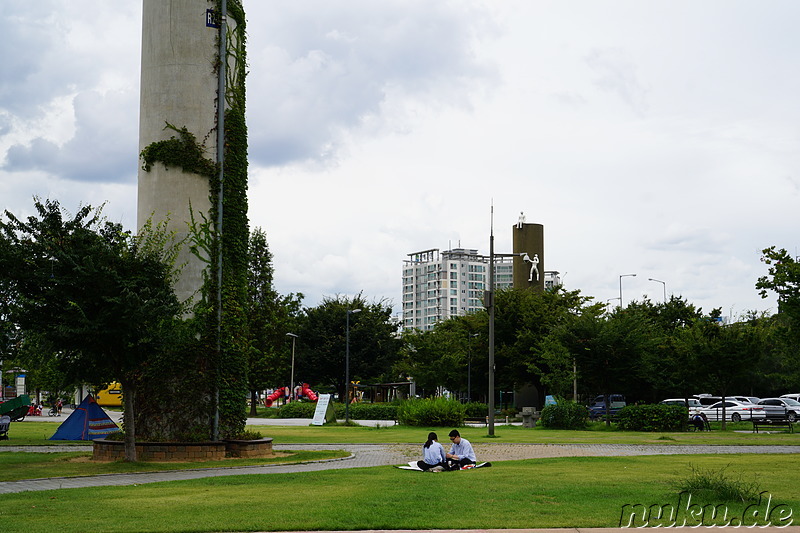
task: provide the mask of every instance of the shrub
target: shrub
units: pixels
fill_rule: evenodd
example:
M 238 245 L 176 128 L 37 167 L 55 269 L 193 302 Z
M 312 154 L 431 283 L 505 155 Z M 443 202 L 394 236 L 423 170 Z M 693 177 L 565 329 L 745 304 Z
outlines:
M 365 403 L 361 403 L 351 404 L 350 409 L 350 418 L 361 420 L 397 420 L 397 405 L 392 403 Z M 344 417 L 344 406 L 342 406 L 342 417 Z
M 648 404 L 646 405 L 630 405 L 623 408 L 619 411 L 617 423 L 619 429 L 634 431 L 646 431 L 650 432 L 661 431 L 680 431 L 686 429 L 688 422 L 688 411 L 686 407 L 681 406 L 657 404 Z
M 564 399 L 559 399 L 557 404 L 546 405 L 542 410 L 540 422 L 543 427 L 551 429 L 585 429 L 588 417 L 588 412 L 586 407 L 573 401 L 569 401 Z
M 484 403 L 476 402 L 470 402 L 464 404 L 466 418 L 482 418 L 488 416 L 488 405 Z
M 304 402 L 299 401 L 295 402 L 291 402 L 278 408 L 278 418 L 313 418 L 314 412 L 316 408 L 316 402 Z
M 413 399 L 402 402 L 397 409 L 397 418 L 400 424 L 422 427 L 457 427 L 463 424 L 465 410 L 464 405 L 457 401 L 441 397 L 433 399 Z
M 718 471 L 710 470 L 703 470 L 690 464 L 691 472 L 688 478 L 681 480 L 677 485 L 678 490 L 688 492 L 697 497 L 706 501 L 739 501 L 744 502 L 758 499 L 760 488 L 757 481 L 745 481 L 741 473 L 734 479 L 729 478 L 725 472 L 726 467 Z

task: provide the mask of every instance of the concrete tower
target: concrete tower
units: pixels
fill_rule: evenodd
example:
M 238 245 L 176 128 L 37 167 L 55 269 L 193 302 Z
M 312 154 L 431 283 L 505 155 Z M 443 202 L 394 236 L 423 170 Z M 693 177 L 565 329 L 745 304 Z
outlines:
M 177 131 L 165 127 L 168 123 L 179 129 L 185 127 L 205 149 L 204 158 L 216 160 L 216 137 L 217 75 L 215 67 L 218 56 L 217 40 L 219 32 L 209 12 L 217 3 L 212 0 L 143 0 L 143 7 L 139 148 L 140 152 L 150 144 L 177 136 Z M 178 238 L 186 238 L 191 206 L 197 220 L 202 220 L 198 213 L 208 216 L 210 206 L 208 177 L 158 162 L 148 171 L 139 168 L 137 224 L 140 228 L 151 215 L 155 222 L 170 218 L 169 230 L 176 232 Z M 195 295 L 202 285 L 202 272 L 205 265 L 188 251 L 188 246 L 183 246 L 178 264 L 186 264 L 176 287 L 177 296 L 183 300 Z
M 530 224 L 521 222 L 512 228 L 513 252 L 524 256 L 514 257 L 513 278 L 513 287 L 518 288 L 529 288 L 539 290 L 544 290 L 545 283 L 544 266 L 544 227 L 540 224 Z

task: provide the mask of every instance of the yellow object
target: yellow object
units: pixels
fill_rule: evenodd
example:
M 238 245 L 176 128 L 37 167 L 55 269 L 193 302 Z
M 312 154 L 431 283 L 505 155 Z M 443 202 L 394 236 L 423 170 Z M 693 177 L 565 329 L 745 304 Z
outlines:
M 98 392 L 96 399 L 97 404 L 101 406 L 112 407 L 117 407 L 122 406 L 122 387 L 120 383 L 116 382 L 112 382 L 104 389 Z

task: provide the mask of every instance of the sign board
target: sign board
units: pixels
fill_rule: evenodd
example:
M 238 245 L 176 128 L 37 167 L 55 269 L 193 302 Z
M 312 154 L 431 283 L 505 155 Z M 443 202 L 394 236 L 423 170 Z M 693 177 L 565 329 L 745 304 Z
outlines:
M 211 9 L 207 9 L 205 17 L 206 19 L 206 27 L 215 28 L 220 28 L 220 16 L 215 10 Z
M 323 425 L 327 422 L 332 422 L 336 420 L 333 405 L 331 401 L 331 394 L 321 394 L 318 399 L 312 423 L 312 425 Z

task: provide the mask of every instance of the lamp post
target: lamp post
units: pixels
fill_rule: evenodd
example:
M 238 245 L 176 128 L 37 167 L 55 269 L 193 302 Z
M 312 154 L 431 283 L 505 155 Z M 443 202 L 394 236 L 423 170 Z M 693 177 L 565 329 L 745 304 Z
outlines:
M 636 277 L 636 276 L 635 272 L 631 274 L 624 274 L 619 276 L 619 292 L 620 308 L 624 307 L 623 306 L 622 289 L 622 278 L 625 277 Z
M 349 368 L 350 360 L 350 315 L 361 312 L 361 309 L 348 309 L 346 313 L 346 368 L 345 383 L 346 387 L 345 392 L 345 401 L 346 405 L 345 412 L 345 421 L 347 425 L 349 422 L 349 407 L 350 403 L 349 399 L 350 379 L 350 372 Z
M 663 293 L 664 303 L 666 303 L 666 284 L 664 281 L 652 278 L 648 278 L 648 281 L 654 282 L 661 283 L 663 287 Z
M 467 401 L 471 403 L 471 354 L 472 338 L 479 336 L 479 333 L 475 333 L 468 336 L 468 388 Z
M 495 290 L 494 257 L 522 257 L 525 253 L 499 254 L 494 254 L 493 215 L 493 205 L 491 211 L 490 236 L 489 251 L 490 249 L 489 266 L 489 275 L 488 288 L 484 294 L 484 306 L 488 311 L 489 316 L 488 331 L 488 359 L 489 363 L 488 384 L 488 432 L 489 436 L 494 436 L 495 394 L 495 359 L 494 354 L 495 342 L 494 335 L 495 307 L 494 296 Z
M 295 363 L 295 343 L 298 335 L 291 333 L 286 333 L 286 336 L 292 337 L 292 350 L 291 365 L 290 388 L 290 397 L 291 401 L 295 401 L 294 377 Z

